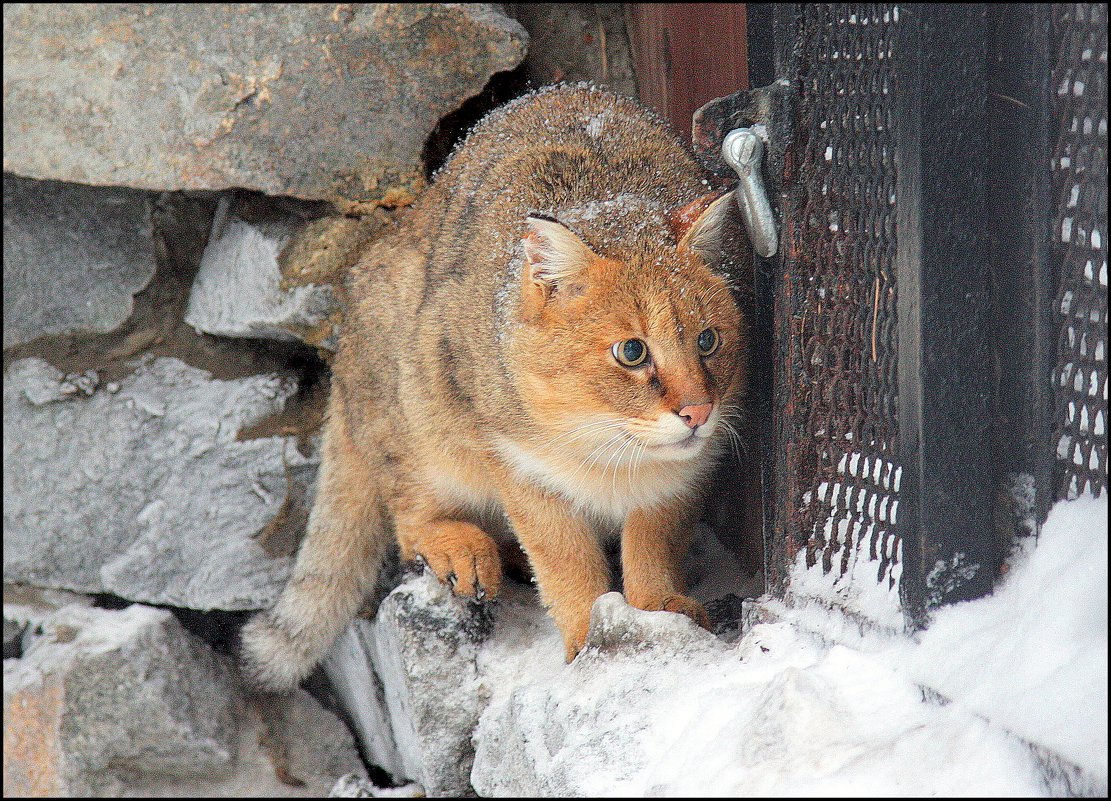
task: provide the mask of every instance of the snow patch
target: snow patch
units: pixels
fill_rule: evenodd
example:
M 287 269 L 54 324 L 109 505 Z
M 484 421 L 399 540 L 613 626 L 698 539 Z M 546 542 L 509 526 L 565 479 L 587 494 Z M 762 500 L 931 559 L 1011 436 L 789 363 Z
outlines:
M 475 732 L 476 756 L 471 780 L 480 795 L 1050 795 L 1058 792 L 1025 740 L 1050 750 L 1087 771 L 1095 793 L 1107 789 L 1107 500 L 1086 498 L 1056 505 L 1035 544 L 1031 537 L 994 596 L 938 610 L 930 629 L 919 638 L 862 631 L 814 603 L 796 609 L 771 601 L 779 620 L 753 625 L 734 646 L 702 638 L 675 615 L 628 609 L 618 595 L 605 595 L 595 604 L 593 625 L 636 625 L 642 636 L 627 643 L 609 636 L 604 649 L 593 640 L 571 665 L 563 665 L 556 629 L 534 603 L 504 605 L 493 637 L 479 653 L 479 672 L 491 695 Z M 803 564 L 792 578 L 792 587 L 811 578 Z
M 906 662 L 907 674 L 1030 741 L 1045 746 L 1106 781 L 1108 765 L 1108 687 L 1107 498 L 1084 497 L 1054 506 L 1034 546 L 1034 538 L 1026 538 L 1020 555 L 1012 561 L 1010 574 L 993 596 L 940 609 Z

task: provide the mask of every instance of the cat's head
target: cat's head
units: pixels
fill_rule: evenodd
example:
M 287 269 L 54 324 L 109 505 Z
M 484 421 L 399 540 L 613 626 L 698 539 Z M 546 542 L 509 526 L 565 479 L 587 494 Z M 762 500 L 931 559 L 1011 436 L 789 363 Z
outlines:
M 730 288 L 716 268 L 721 259 L 723 229 L 733 197 L 729 194 L 702 198 L 666 215 L 666 233 L 646 226 L 641 241 L 621 243 L 620 247 L 590 246 L 567 222 L 548 216 L 530 215 L 522 241 L 524 257 L 520 277 L 520 322 L 511 351 L 511 364 L 531 417 L 540 424 L 554 448 L 602 463 L 689 460 L 705 452 L 711 437 L 720 438 L 729 427 L 745 382 L 742 320 Z

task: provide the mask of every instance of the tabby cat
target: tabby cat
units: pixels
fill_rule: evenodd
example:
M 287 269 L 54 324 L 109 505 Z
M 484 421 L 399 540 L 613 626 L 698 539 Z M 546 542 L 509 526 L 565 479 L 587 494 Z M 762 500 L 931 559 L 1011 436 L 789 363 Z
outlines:
M 311 670 L 372 589 L 390 537 L 395 535 L 404 560 L 420 559 L 461 597 L 494 598 L 503 575 L 498 538 L 515 537 L 528 558 L 543 602 L 560 630 L 569 661 L 584 647 L 592 602 L 611 587 L 600 537 L 620 535 L 624 595 L 638 609 L 677 611 L 706 626 L 706 611 L 684 592 L 680 566 L 717 457 L 724 451 L 745 381 L 742 319 L 721 266 L 722 239 L 733 196 L 711 194 L 696 162 L 660 120 L 631 100 L 581 85 L 544 88 L 501 107 L 478 124 L 396 229 L 374 243 L 348 278 L 349 305 L 334 365 L 316 500 L 291 578 L 274 608 L 255 617 L 242 631 L 243 672 L 254 684 L 271 690 L 291 689 Z

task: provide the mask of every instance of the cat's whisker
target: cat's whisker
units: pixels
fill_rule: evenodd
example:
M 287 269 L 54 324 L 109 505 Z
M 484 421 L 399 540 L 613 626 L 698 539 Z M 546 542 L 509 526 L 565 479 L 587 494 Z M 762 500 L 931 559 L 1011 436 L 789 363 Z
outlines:
M 715 297 L 723 291 L 730 290 L 732 289 L 727 283 L 722 286 L 717 287 L 706 299 L 704 302 L 704 305 L 708 305 Z
M 631 438 L 625 443 L 613 454 L 607 462 L 603 471 L 601 479 L 603 481 L 611 463 L 617 460 L 614 466 L 614 473 L 611 485 L 613 498 L 617 498 L 617 477 L 620 470 L 621 463 L 620 456 L 629 445 L 638 443 L 635 438 Z
M 732 423 L 723 418 L 719 422 L 725 432 L 728 436 L 731 444 L 731 448 L 738 459 L 745 458 L 749 458 L 748 450 L 743 439 L 732 424 Z
M 623 420 L 606 419 L 601 421 L 594 421 L 576 427 L 561 434 L 549 442 L 545 443 L 545 447 L 549 448 L 565 440 L 567 444 L 582 438 L 589 434 L 599 434 L 611 429 L 618 428 L 623 425 Z
M 610 456 L 603 468 L 602 474 L 599 478 L 599 483 L 603 482 L 610 465 L 628 445 L 630 443 L 635 441 L 632 436 L 628 436 L 628 438 L 619 445 Z
M 618 453 L 618 460 L 613 466 L 613 479 L 611 483 L 614 498 L 618 498 L 618 476 L 621 472 L 622 464 L 627 464 L 631 466 L 632 459 L 637 452 L 638 440 L 630 439 Z M 625 470 L 625 483 L 628 484 L 629 470 Z M 623 452 L 631 446 L 632 447 L 627 457 L 624 457 Z
M 617 433 L 601 444 L 594 447 L 584 461 L 588 461 L 597 452 L 606 448 L 624 433 L 624 427 L 620 421 L 607 421 L 609 424 L 578 432 L 576 436 L 566 439 L 563 443 L 564 448 L 584 439 L 604 436 L 609 432 L 617 429 Z M 551 446 L 555 441 L 545 444 L 545 449 L 551 452 Z
M 627 459 L 628 468 L 625 472 L 626 491 L 632 492 L 634 482 L 638 455 L 643 445 L 640 440 L 635 440 L 631 452 Z M 615 472 L 615 480 L 616 478 L 616 470 Z
M 622 438 L 625 436 L 624 432 L 619 432 L 594 449 L 581 466 L 588 472 L 593 465 L 601 459 L 610 448 L 612 446 L 616 447 L 622 442 Z M 594 459 L 589 457 L 594 455 Z
M 561 450 L 575 442 L 590 438 L 621 427 L 621 423 L 617 421 L 605 421 L 604 424 L 592 424 L 587 427 L 582 427 L 561 433 L 558 437 L 543 443 L 542 447 L 546 450 L 553 452 L 557 449 Z
M 723 421 L 731 422 L 742 425 L 746 424 L 746 418 L 743 413 L 738 410 L 728 410 L 723 412 L 720 419 Z
M 718 421 L 718 425 L 725 437 L 732 445 L 735 441 L 736 432 L 730 421 L 723 416 Z
M 598 464 L 608 451 L 613 450 L 601 475 L 598 479 L 599 483 L 603 482 L 609 464 L 618 453 L 629 443 L 636 439 L 625 430 L 620 436 L 625 437 L 626 441 L 620 441 L 620 437 L 612 438 L 605 443 L 605 450 L 599 454 L 587 464 L 586 462 L 570 477 L 574 479 L 585 466 L 583 473 L 576 484 L 576 493 L 582 490 L 590 475 L 590 469 Z
M 745 416 L 743 409 L 738 406 L 728 406 L 723 407 L 722 416 L 727 417 L 732 419 L 743 420 Z
M 726 430 L 727 438 L 724 439 L 728 446 L 728 450 L 732 452 L 734 456 L 739 460 L 741 456 L 740 448 L 737 440 L 730 431 Z
M 634 464 L 632 470 L 632 475 L 631 482 L 635 482 L 644 456 L 647 452 L 647 444 L 643 442 L 639 443 L 637 451 L 634 455 Z
M 736 432 L 738 426 L 747 427 L 750 421 L 748 417 L 740 407 L 727 407 L 723 413 L 721 419 L 730 424 Z
M 594 449 L 567 480 L 570 484 L 579 474 L 585 470 L 582 477 L 576 485 L 576 495 L 581 487 L 580 486 L 586 479 L 589 476 L 590 466 L 601 458 L 610 447 L 619 445 L 622 437 L 629 436 L 622 431 L 601 445 Z

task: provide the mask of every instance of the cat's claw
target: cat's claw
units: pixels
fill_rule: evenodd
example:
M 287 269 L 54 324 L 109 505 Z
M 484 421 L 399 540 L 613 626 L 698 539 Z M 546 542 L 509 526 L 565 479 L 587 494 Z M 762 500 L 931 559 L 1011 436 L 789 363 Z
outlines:
M 710 622 L 708 614 L 702 604 L 692 598 L 677 593 L 666 597 L 659 606 L 660 610 L 682 614 L 686 616 L 703 629 L 710 630 Z
M 501 581 L 501 564 L 496 545 L 484 535 L 481 539 L 476 537 L 470 542 L 456 540 L 451 548 L 428 548 L 421 554 L 430 570 L 459 596 L 480 601 L 496 597 Z
M 677 593 L 669 593 L 661 596 L 640 597 L 634 596 L 628 599 L 630 604 L 635 607 L 647 611 L 664 611 L 677 613 L 685 615 L 702 628 L 710 630 L 710 622 L 708 614 L 702 604 L 693 598 Z

